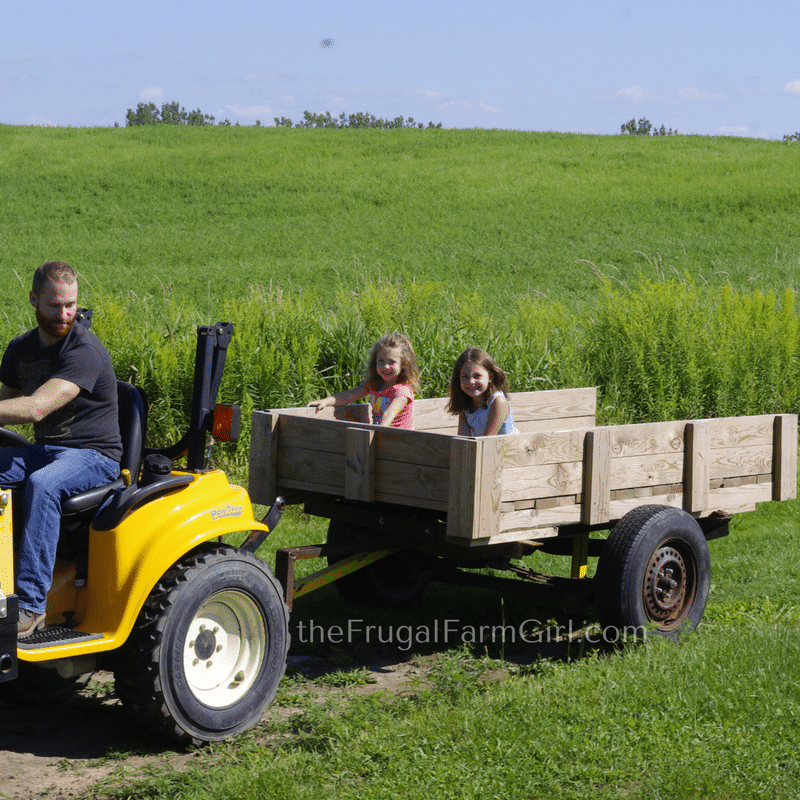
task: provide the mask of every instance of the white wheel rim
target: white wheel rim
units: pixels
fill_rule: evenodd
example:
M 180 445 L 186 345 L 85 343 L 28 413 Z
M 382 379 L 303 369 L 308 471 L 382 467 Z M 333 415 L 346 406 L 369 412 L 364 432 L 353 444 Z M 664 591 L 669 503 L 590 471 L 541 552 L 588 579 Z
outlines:
M 235 703 L 247 694 L 257 676 L 265 655 L 266 630 L 262 616 L 254 600 L 243 592 L 228 590 L 213 595 L 200 607 L 191 623 L 185 639 L 183 654 L 184 673 L 193 696 L 202 703 L 213 708 L 223 708 Z

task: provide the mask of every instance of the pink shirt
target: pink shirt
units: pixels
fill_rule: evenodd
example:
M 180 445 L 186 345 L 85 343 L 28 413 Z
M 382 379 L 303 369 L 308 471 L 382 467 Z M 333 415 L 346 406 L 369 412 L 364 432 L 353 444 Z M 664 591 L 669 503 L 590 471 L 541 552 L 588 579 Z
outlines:
M 407 383 L 397 383 L 392 386 L 381 391 L 370 389 L 368 393 L 368 401 L 372 409 L 372 416 L 373 424 L 380 424 L 384 413 L 394 399 L 398 397 L 405 397 L 409 400 L 391 423 L 393 427 L 413 429 L 413 414 L 412 409 L 414 397 L 414 392 Z

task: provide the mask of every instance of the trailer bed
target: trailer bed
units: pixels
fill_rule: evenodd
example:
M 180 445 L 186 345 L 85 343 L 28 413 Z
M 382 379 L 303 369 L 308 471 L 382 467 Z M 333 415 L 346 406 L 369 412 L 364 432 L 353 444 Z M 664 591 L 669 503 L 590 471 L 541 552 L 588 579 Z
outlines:
M 446 542 L 467 547 L 546 539 L 571 526 L 608 528 L 637 506 L 656 504 L 683 509 L 697 518 L 753 510 L 758 503 L 797 497 L 797 415 L 781 414 L 608 426 L 595 426 L 596 392 L 593 388 L 511 393 L 511 403 L 520 435 L 471 438 L 458 436 L 455 416 L 445 413 L 446 397 L 414 401 L 415 431 L 371 425 L 366 405 L 325 409 L 324 413 L 305 408 L 256 411 L 253 415 L 249 492 L 254 502 L 270 505 L 279 494 L 290 504 L 333 499 L 414 507 L 435 514 L 445 523 Z

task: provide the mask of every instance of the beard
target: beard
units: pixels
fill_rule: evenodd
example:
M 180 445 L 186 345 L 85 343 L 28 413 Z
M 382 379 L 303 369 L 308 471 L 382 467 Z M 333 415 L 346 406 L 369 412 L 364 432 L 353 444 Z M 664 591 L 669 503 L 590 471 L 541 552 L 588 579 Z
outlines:
M 37 323 L 44 333 L 56 339 L 60 339 L 66 336 L 69 332 L 74 322 L 74 317 L 66 321 L 49 319 L 42 314 L 37 308 L 35 312 Z

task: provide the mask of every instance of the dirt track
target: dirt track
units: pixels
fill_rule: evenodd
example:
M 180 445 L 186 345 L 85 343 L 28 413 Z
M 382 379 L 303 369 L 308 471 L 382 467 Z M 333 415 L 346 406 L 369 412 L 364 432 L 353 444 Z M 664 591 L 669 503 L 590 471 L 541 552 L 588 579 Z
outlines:
M 180 750 L 145 732 L 134 723 L 113 695 L 113 675 L 98 671 L 85 690 L 59 706 L 31 711 L 0 701 L 0 798 L 4 800 L 59 799 L 80 797 L 91 787 L 99 787 L 105 780 L 114 786 L 131 783 L 160 767 L 180 771 L 197 759 L 210 757 L 206 750 Z M 369 671 L 371 682 L 345 689 L 312 683 L 311 690 L 322 697 L 336 693 L 398 692 L 423 680 L 429 671 L 436 654 L 408 659 L 408 653 L 391 654 L 376 649 L 363 652 L 358 664 L 349 665 Z M 286 672 L 314 676 L 341 670 L 339 665 L 315 656 L 289 655 Z M 542 658 L 570 658 L 569 641 L 532 645 L 510 660 L 521 664 Z M 265 719 L 277 714 L 289 714 L 293 710 L 273 704 L 266 712 Z
M 130 719 L 118 701 L 109 694 L 111 674 L 96 673 L 85 691 L 74 696 L 61 707 L 38 710 L 24 710 L 0 701 L 0 798 L 11 800 L 29 800 L 33 798 L 74 798 L 106 780 L 132 782 L 146 770 L 160 764 L 178 771 L 204 755 L 203 751 L 180 751 L 140 730 Z M 392 664 L 375 664 L 370 669 L 374 682 L 361 687 L 356 691 L 397 690 L 421 670 L 417 663 L 400 661 Z M 289 657 L 289 667 L 306 671 L 309 659 Z M 265 714 L 286 713 L 282 708 L 272 707 Z M 326 665 L 316 665 L 324 672 Z M 345 690 L 327 689 L 326 692 Z

